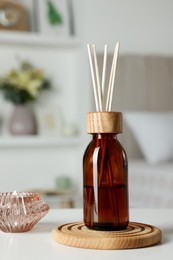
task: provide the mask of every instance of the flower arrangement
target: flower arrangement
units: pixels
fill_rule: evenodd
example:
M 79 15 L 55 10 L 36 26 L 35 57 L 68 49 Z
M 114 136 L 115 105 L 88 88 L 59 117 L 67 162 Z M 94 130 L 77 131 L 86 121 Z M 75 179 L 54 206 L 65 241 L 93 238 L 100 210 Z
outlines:
M 41 91 L 42 90 L 51 88 L 50 87 L 50 83 L 48 79 L 46 79 L 43 70 L 35 68 L 27 61 L 21 61 L 18 69 L 13 69 L 8 72 L 2 77 L 0 77 L 0 89 L 4 94 L 5 99 L 15 104 L 24 104 L 30 101 L 33 101 L 37 99 Z

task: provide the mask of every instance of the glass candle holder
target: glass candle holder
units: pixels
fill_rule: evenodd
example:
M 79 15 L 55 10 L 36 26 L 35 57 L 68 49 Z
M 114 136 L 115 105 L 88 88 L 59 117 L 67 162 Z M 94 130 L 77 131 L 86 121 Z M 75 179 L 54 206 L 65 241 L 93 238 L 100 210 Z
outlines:
M 30 192 L 19 192 L 13 191 L 15 192 L 8 192 L 0 193 L 0 230 L 4 232 L 25 232 L 31 230 L 37 222 L 41 219 L 48 213 L 49 207 L 46 203 L 42 201 L 40 196 L 36 193 Z

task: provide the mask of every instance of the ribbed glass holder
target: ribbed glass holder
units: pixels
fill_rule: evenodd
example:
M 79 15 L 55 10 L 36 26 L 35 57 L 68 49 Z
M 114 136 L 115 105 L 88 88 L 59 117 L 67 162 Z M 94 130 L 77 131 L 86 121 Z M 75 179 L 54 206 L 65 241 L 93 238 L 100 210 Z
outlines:
M 30 192 L 3 192 L 5 193 L 0 193 L 0 230 L 4 232 L 25 232 L 31 230 L 37 222 L 41 219 L 48 213 L 49 207 L 46 203 L 42 201 L 40 196 L 36 193 Z

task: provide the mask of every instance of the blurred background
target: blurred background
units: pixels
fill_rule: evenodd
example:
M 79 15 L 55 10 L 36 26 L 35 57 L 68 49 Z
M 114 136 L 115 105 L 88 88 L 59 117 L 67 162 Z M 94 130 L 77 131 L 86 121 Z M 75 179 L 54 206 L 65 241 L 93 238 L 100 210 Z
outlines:
M 172 0 L 153 0 L 149 1 L 135 0 L 90 0 L 86 1 L 74 0 L 18 0 L 14 1 L 0 0 L 0 169 L 0 191 L 21 191 L 28 190 L 39 191 L 48 202 L 51 207 L 82 207 L 82 157 L 90 138 L 86 133 L 86 112 L 95 110 L 86 43 L 95 43 L 100 67 L 102 67 L 104 45 L 108 44 L 109 57 L 107 71 L 110 71 L 113 53 L 116 42 L 120 41 L 120 50 L 114 91 L 113 110 L 124 112 L 124 132 L 120 138 L 128 155 L 129 161 L 130 207 L 173 207 L 173 143 L 172 139 L 173 119 L 173 43 L 172 29 L 173 19 L 172 13 L 173 5 Z M 19 87 L 16 91 L 15 86 L 17 81 Z M 36 85 L 37 92 L 32 91 Z

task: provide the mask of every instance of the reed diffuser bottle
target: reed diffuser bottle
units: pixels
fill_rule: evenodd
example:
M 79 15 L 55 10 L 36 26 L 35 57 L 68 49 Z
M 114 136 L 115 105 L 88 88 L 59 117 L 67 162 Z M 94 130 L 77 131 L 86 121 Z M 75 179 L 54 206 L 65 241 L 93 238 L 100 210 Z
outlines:
M 117 135 L 122 132 L 122 114 L 119 112 L 112 112 L 112 101 L 117 62 L 119 47 L 119 41 L 115 47 L 107 90 L 107 97 L 105 100 L 105 80 L 107 56 L 108 48 L 105 44 L 102 74 L 102 79 L 100 83 L 100 79 L 95 45 L 87 45 L 93 86 L 96 109 L 97 112 L 87 114 L 87 132 L 93 135 L 92 140 L 85 151 L 83 159 L 83 179 L 84 223 L 88 228 L 102 230 L 121 230 L 127 227 L 129 220 L 128 191 L 128 165 L 126 153 L 117 138 Z
M 128 166 L 126 153 L 117 138 L 117 134 L 122 133 L 122 114 L 118 112 L 96 112 L 96 113 L 87 113 L 87 132 L 93 135 L 92 140 L 88 146 L 84 154 L 83 161 L 84 203 L 84 223 L 88 228 L 102 230 L 121 230 L 126 228 L 129 220 L 128 201 Z

